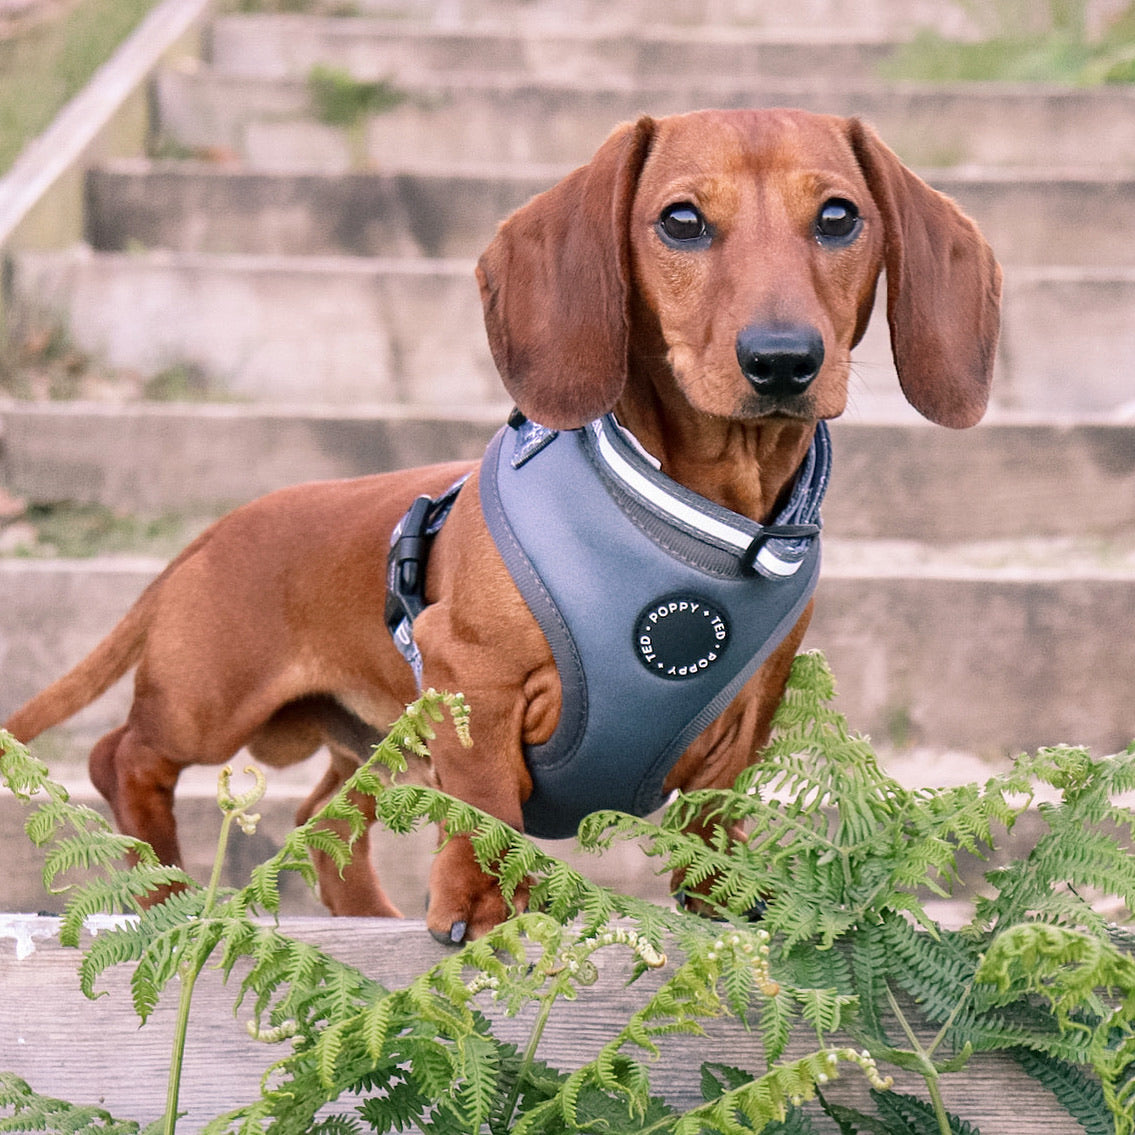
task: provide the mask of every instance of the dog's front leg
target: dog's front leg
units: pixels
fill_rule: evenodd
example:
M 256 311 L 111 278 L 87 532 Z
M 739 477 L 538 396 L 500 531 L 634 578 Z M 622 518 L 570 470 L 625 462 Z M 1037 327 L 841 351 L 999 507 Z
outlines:
M 540 629 L 511 580 L 482 518 L 475 473 L 461 493 L 431 552 L 427 589 L 428 605 L 414 624 L 414 637 L 423 658 L 422 687 L 464 694 L 469 707 L 473 748 L 464 748 L 451 730 L 440 730 L 430 746 L 435 781 L 443 791 L 523 831 L 522 807 L 533 787 L 524 758 L 524 746 L 545 742 L 556 727 L 560 710 L 560 688 L 552 655 Z M 511 914 L 495 879 L 478 866 L 469 838 L 461 832 L 442 833 L 442 843 L 431 869 L 428 926 L 435 939 L 453 944 L 481 936 Z M 523 909 L 528 897 L 523 885 L 514 896 L 514 906 Z
M 471 708 L 474 743 L 473 749 L 464 749 L 454 737 L 440 735 L 430 744 L 434 775 L 439 788 L 522 831 L 521 803 L 532 788 L 519 749 L 519 720 L 523 708 L 515 704 L 511 710 L 501 704 L 501 696 L 479 696 L 476 692 L 466 697 Z M 522 884 L 513 896 L 511 910 L 495 878 L 478 865 L 469 836 L 458 831 L 440 831 L 441 843 L 430 872 L 427 925 L 434 938 L 449 945 L 479 937 L 527 904 L 527 886 Z

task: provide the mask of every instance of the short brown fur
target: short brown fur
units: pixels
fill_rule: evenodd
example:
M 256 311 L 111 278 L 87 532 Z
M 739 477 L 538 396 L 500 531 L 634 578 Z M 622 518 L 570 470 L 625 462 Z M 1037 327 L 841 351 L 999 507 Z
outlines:
M 851 350 L 865 331 L 881 270 L 887 271 L 889 325 L 898 375 L 908 400 L 929 419 L 955 428 L 979 421 L 987 401 L 998 328 L 1000 270 L 974 224 L 903 165 L 860 121 L 783 110 L 707 112 L 622 125 L 592 160 L 507 219 L 477 266 L 490 345 L 505 385 L 525 415 L 556 428 L 574 428 L 611 409 L 672 478 L 721 505 L 764 522 L 789 488 L 819 420 L 839 416 L 847 401 Z M 187 764 L 222 764 L 244 745 L 269 766 L 287 766 L 327 744 L 332 761 L 298 816 L 304 820 L 338 788 L 374 739 L 416 693 L 412 675 L 383 628 L 383 559 L 390 532 L 416 495 L 440 492 L 469 466 L 449 465 L 284 489 L 227 514 L 172 562 L 89 657 L 11 716 L 6 726 L 24 742 L 76 712 L 137 662 L 134 700 L 125 724 L 101 739 L 90 756 L 91 779 L 110 802 L 120 829 L 148 840 L 166 862 L 180 860 L 172 802 L 179 773 Z M 441 788 L 519 827 L 530 782 L 522 747 L 548 739 L 559 717 L 559 685 L 549 648 L 503 565 L 480 513 L 475 472 L 435 544 L 427 578 L 428 607 L 415 626 L 427 686 L 464 692 L 473 711 L 475 747 L 466 751 L 443 732 L 432 748 L 434 777 Z M 668 776 L 667 790 L 726 785 L 757 756 L 811 614 L 811 608 L 718 720 L 691 745 Z M 477 867 L 466 839 L 446 842 L 432 865 L 428 925 L 438 937 L 479 936 L 508 913 L 496 887 Z M 742 374 L 736 343 L 746 328 L 808 328 L 822 340 L 824 360 L 805 390 L 764 391 Z M 336 914 L 397 915 L 370 862 L 365 837 L 342 877 L 328 861 L 318 864 L 322 899 Z M 700 249 L 676 248 L 659 237 L 661 210 L 680 201 L 696 205 L 711 226 L 712 239 Z M 816 213 L 831 198 L 853 202 L 863 223 L 856 239 L 837 248 L 816 238 Z

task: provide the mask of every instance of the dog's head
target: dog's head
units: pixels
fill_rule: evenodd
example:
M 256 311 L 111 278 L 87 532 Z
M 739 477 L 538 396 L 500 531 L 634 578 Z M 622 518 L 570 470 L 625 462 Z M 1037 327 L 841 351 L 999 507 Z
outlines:
M 1000 270 L 978 229 L 953 203 L 920 180 L 860 121 L 793 111 L 703 111 L 621 126 L 610 136 L 590 162 L 520 209 L 503 224 L 477 266 L 490 345 L 506 388 L 524 414 L 550 427 L 575 428 L 613 408 L 632 372 L 669 385 L 697 412 L 733 419 L 836 417 L 846 405 L 850 353 L 867 328 L 880 272 L 886 268 L 888 318 L 896 367 L 905 396 L 922 415 L 941 424 L 962 428 L 980 420 L 988 400 L 999 321 Z

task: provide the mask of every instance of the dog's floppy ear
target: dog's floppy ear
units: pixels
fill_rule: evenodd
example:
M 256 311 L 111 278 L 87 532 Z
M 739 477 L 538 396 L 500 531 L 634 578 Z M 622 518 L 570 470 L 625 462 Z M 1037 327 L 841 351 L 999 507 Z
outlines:
M 503 223 L 476 268 L 490 347 L 504 384 L 520 410 L 531 419 L 552 428 L 574 429 L 610 410 L 623 389 L 627 367 L 630 264 L 629 214 L 639 175 L 653 134 L 653 120 L 646 118 L 616 128 L 590 162 L 526 204 Z
M 988 400 L 999 329 L 1001 270 L 977 227 L 952 202 L 913 174 L 867 125 L 853 118 L 849 123 L 850 140 L 884 224 L 884 259 L 887 281 L 887 309 L 894 362 L 905 397 L 922 415 L 941 425 L 959 428 L 974 425 L 983 416 Z

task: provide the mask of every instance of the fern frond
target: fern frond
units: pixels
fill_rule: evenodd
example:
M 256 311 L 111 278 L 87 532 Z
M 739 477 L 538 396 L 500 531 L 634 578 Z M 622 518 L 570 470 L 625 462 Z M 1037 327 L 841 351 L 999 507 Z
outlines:
M 65 908 L 60 927 L 60 943 L 65 946 L 77 946 L 85 920 L 95 914 L 142 911 L 142 901 L 163 887 L 184 887 L 199 891 L 197 884 L 178 868 L 162 866 L 146 867 L 140 866 L 124 871 L 114 871 L 72 890 Z
M 95 984 L 99 976 L 113 966 L 136 961 L 143 953 L 149 940 L 149 935 L 136 920 L 125 921 L 112 929 L 101 931 L 90 943 L 84 954 L 79 966 L 80 989 L 84 996 L 92 1000 L 101 995 L 95 991 Z
M 817 1130 L 807 1112 L 800 1108 L 792 1107 L 784 1121 L 773 1121 L 766 1125 L 762 1135 L 818 1135 Z
M 149 845 L 133 838 L 105 830 L 84 832 L 81 836 L 57 840 L 45 858 L 43 873 L 45 889 L 52 890 L 56 876 L 72 870 L 88 871 L 97 868 L 119 868 L 130 854 L 134 854 L 142 865 L 152 866 L 158 864 L 158 859 Z
M 40 803 L 25 821 L 24 830 L 33 844 L 41 848 L 55 837 L 59 831 L 69 827 L 79 833 L 94 832 L 109 832 L 111 827 L 101 814 L 88 806 L 75 804 L 64 794 L 60 797 L 52 798 Z
M 1066 1110 L 1083 1128 L 1087 1135 L 1115 1135 L 1115 1126 L 1104 1099 L 1100 1084 L 1074 1065 L 1027 1049 L 1009 1049 L 1010 1053 L 1023 1070 L 1049 1090 Z
M 872 1092 L 872 1097 L 882 1117 L 889 1123 L 900 1123 L 904 1125 L 901 1130 L 912 1135 L 941 1135 L 941 1127 L 932 1106 L 915 1097 L 895 1092 Z M 951 1113 L 947 1113 L 950 1135 L 982 1135 L 975 1126 Z
M 850 1049 L 832 1049 L 820 1051 L 796 1061 L 777 1065 L 762 1076 L 722 1092 L 717 1098 L 686 1113 L 673 1130 L 697 1133 L 706 1128 L 730 1135 L 762 1130 L 770 1122 L 785 1122 L 790 1109 L 814 1098 L 818 1087 L 839 1076 L 841 1063 L 849 1062 L 858 1066 L 876 1087 L 885 1086 L 872 1062 Z
M 363 1129 L 359 1122 L 352 1117 L 341 1115 L 337 1115 L 322 1119 L 309 1129 L 309 1135 L 363 1135 Z
M 766 1068 L 771 1068 L 781 1057 L 787 1048 L 795 1015 L 795 1000 L 788 992 L 781 990 L 778 994 L 764 1002 L 761 1007 L 759 1019 L 759 1029 L 765 1056 Z
M 936 941 L 914 929 L 905 919 L 895 915 L 884 919 L 878 928 L 879 942 L 885 947 L 889 961 L 886 972 L 890 981 L 904 989 L 918 1000 L 928 1018 L 939 1023 L 947 1021 L 957 1005 L 959 992 L 970 984 L 978 964 L 979 955 L 972 944 L 955 934 L 944 934 Z
M 421 1118 L 431 1102 L 411 1080 L 396 1078 L 392 1075 L 385 1086 L 382 1096 L 368 1098 L 358 1107 L 358 1112 L 371 1130 L 378 1133 L 410 1130 Z
M 77 1105 L 55 1098 L 41 1095 L 33 1091 L 27 1082 L 9 1073 L 0 1071 L 0 1132 L 26 1132 L 39 1131 L 62 1135 L 139 1135 L 139 1125 L 135 1122 L 117 1120 L 101 1108 Z
M 339 1020 L 320 1031 L 314 1047 L 314 1053 L 320 1080 L 325 1088 L 332 1088 L 336 1082 L 335 1067 L 343 1047 L 344 1035 L 353 1022 L 346 1020 Z
M 446 1046 L 433 1040 L 414 1039 L 407 1043 L 406 1050 L 417 1081 L 424 1092 L 436 1099 L 446 1097 L 454 1081 L 457 1069 L 454 1058 Z
M 50 801 L 63 802 L 68 801 L 68 793 L 63 786 L 51 780 L 46 764 L 33 756 L 25 745 L 20 742 L 7 730 L 0 728 L 0 780 L 17 798 L 26 803 L 41 793 Z

